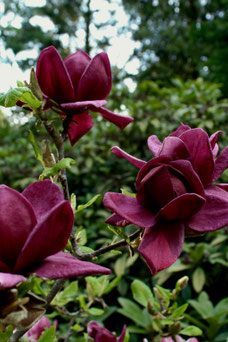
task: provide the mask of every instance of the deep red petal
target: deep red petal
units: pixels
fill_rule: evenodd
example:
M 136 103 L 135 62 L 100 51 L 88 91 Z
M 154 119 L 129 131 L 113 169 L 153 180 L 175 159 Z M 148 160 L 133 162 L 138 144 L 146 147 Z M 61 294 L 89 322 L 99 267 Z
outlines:
M 64 111 L 70 112 L 81 109 L 81 110 L 88 109 L 91 107 L 95 107 L 99 108 L 107 104 L 107 101 L 105 100 L 91 100 L 87 101 L 80 101 L 67 103 L 63 103 L 62 102 L 61 107 L 63 110 Z
M 217 181 L 218 179 L 222 174 L 228 167 L 228 147 L 226 147 L 220 154 L 216 160 L 215 159 L 215 164 L 213 176 L 212 181 L 213 182 Z
M 62 191 L 59 186 L 58 186 L 47 179 L 48 180 L 38 181 L 33 183 L 26 188 L 22 193 L 24 197 L 28 200 L 33 208 L 36 215 L 38 221 L 41 221 L 43 218 L 43 216 L 46 216 L 48 212 L 52 210 L 56 205 L 64 200 L 63 192 Z
M 81 50 L 79 50 L 75 53 L 70 55 L 64 59 L 64 63 L 69 74 L 74 88 L 75 93 L 75 97 L 76 99 L 78 86 L 81 77 L 87 66 L 90 63 L 91 59 L 87 53 Z
M 140 169 L 141 168 L 146 164 L 146 162 L 137 158 L 134 157 L 124 151 L 117 146 L 115 146 L 111 148 L 112 153 L 119 157 L 123 158 L 129 161 L 131 164 Z
M 19 283 L 27 280 L 26 279 L 24 276 L 16 274 L 4 273 L 0 272 L 0 289 L 8 288 L 12 288 L 13 287 Z
M 176 130 L 169 135 L 170 136 L 180 137 L 184 132 L 191 130 L 190 126 L 186 125 L 182 123 L 181 123 L 177 130 Z
M 70 102 L 75 100 L 74 89 L 70 77 L 62 59 L 55 47 L 51 46 L 42 51 L 37 62 L 37 67 L 36 74 L 38 82 L 43 93 L 50 98 L 54 100 L 58 103 L 65 102 Z
M 111 70 L 110 64 L 108 56 L 105 52 L 101 52 L 92 59 L 84 71 L 84 72 L 80 79 L 78 86 L 77 96 L 77 100 L 81 101 L 84 100 L 98 100 L 105 99 L 109 94 L 111 90 L 112 83 Z
M 32 270 L 29 274 L 35 274 L 40 277 L 44 277 L 50 279 L 66 278 L 82 276 L 101 274 L 110 274 L 111 270 L 107 268 L 101 266 L 94 263 L 79 260 L 71 255 L 61 252 L 60 252 L 46 258 L 41 264 L 41 265 Z
M 163 223 L 159 222 L 155 227 L 145 229 L 142 240 L 138 249 L 139 252 L 142 256 L 146 262 L 152 273 L 154 274 L 161 270 L 165 269 L 172 265 L 177 259 L 181 253 L 184 240 L 184 226 L 181 222 L 167 223 Z
M 0 260 L 7 265 L 11 267 L 15 265 L 17 258 L 20 252 L 23 247 L 25 242 L 29 235 L 32 231 L 37 222 L 35 214 L 32 207 L 26 198 L 22 195 L 16 191 L 2 184 L 0 187 Z
M 153 154 L 155 157 L 159 155 L 160 153 L 160 149 L 161 151 L 162 144 L 156 135 L 153 135 L 149 137 L 147 141 L 148 146 L 150 150 Z
M 23 248 L 19 257 L 16 265 L 14 271 L 23 270 L 28 266 L 36 263 L 41 261 L 48 256 L 56 253 L 63 249 L 66 245 L 71 232 L 74 220 L 74 215 L 70 203 L 67 201 L 63 201 L 47 213 L 46 217 L 43 217 L 43 220 L 39 222 L 33 231 L 30 235 Z
M 105 194 L 103 202 L 105 206 L 124 219 L 140 227 L 152 227 L 155 223 L 155 217 L 152 212 L 147 209 L 143 207 L 137 202 L 136 198 L 122 194 L 109 192 Z
M 224 133 L 220 130 L 216 132 L 211 135 L 209 139 L 211 146 L 214 159 L 215 158 L 218 152 L 219 148 L 217 142 L 219 132 L 220 133 Z
M 130 224 L 131 223 L 127 221 L 118 215 L 116 214 L 114 214 L 110 216 L 105 222 L 108 224 L 121 227 L 124 227 Z
M 183 133 L 180 137 L 184 142 L 187 147 L 191 157 L 192 164 L 199 176 L 205 187 L 210 184 L 212 180 L 212 176 L 214 169 L 214 163 L 212 151 L 208 136 L 206 132 L 199 128 L 195 128 L 187 131 Z
M 72 118 L 71 122 L 68 129 L 68 135 L 70 142 L 72 146 L 84 135 L 93 127 L 93 121 L 91 115 L 89 115 L 87 111 L 85 111 L 79 114 L 75 114 Z
M 122 332 L 120 336 L 117 340 L 117 342 L 123 342 L 124 339 L 126 334 L 126 328 L 127 328 L 125 324 L 122 331 Z
M 170 156 L 173 160 L 180 159 L 189 159 L 190 157 L 190 155 L 187 148 L 185 144 L 180 138 L 172 136 L 168 136 L 170 137 L 165 138 L 160 151 L 159 155 L 162 155 L 166 154 Z
M 93 107 L 89 109 L 94 112 L 99 112 L 103 117 L 117 126 L 122 130 L 131 122 L 134 120 L 133 118 L 125 115 L 117 114 L 114 113 L 107 109 L 103 107 L 95 108 L 97 107 Z
M 212 185 L 205 190 L 206 202 L 202 209 L 197 213 L 189 220 L 187 224 L 191 229 L 196 230 L 202 232 L 213 231 L 221 228 L 228 225 L 228 192 L 215 185 Z
M 182 195 L 181 195 L 174 199 L 161 209 L 157 215 L 157 219 L 160 220 L 170 221 L 181 220 L 185 220 L 197 213 L 205 203 L 205 198 L 196 194 L 193 194 L 187 193 Z

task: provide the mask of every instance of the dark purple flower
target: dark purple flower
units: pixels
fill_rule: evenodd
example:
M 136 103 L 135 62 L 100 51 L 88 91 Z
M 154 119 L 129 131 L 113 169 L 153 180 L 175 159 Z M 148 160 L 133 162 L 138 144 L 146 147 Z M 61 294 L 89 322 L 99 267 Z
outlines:
M 185 340 L 181 337 L 178 335 L 175 336 L 177 342 L 199 342 L 197 341 L 199 340 L 194 337 L 191 338 L 187 340 Z M 168 337 L 166 338 L 162 338 L 160 342 L 174 342 L 174 341 L 172 337 Z
M 43 316 L 36 324 L 29 329 L 25 335 L 28 340 L 28 342 L 34 342 L 38 341 L 38 340 L 41 335 L 45 330 L 46 328 L 50 328 L 51 326 L 51 324 L 49 320 L 46 316 Z M 57 320 L 55 323 L 57 327 Z
M 107 329 L 98 325 L 95 321 L 90 321 L 87 328 L 88 334 L 88 336 L 93 338 L 94 340 L 94 342 L 121 342 L 124 340 L 126 332 L 126 326 L 124 326 L 120 337 L 118 338 L 112 333 Z
M 99 112 L 105 118 L 116 125 L 122 130 L 134 119 L 130 117 L 116 114 L 103 107 L 108 102 L 104 99 L 110 94 L 112 82 L 110 62 L 108 56 L 105 52 L 101 52 L 91 59 L 88 54 L 80 50 L 75 53 L 70 55 L 63 60 L 56 49 L 52 45 L 42 51 L 38 60 L 36 74 L 38 82 L 44 96 L 48 101 L 49 106 L 57 106 L 66 116 L 64 123 L 66 129 L 72 146 L 85 134 L 92 128 L 93 124 L 92 118 L 88 113 L 88 109 L 94 112 Z M 55 105 L 54 103 L 48 100 L 55 100 Z
M 81 261 L 66 253 L 60 252 L 66 245 L 71 232 L 74 220 L 73 212 L 70 203 L 63 198 L 63 194 L 60 188 L 48 180 L 36 182 L 27 187 L 22 194 L 4 185 L 0 185 L 0 288 L 9 288 L 26 279 L 24 276 L 34 273 L 38 276 L 53 279 L 88 275 L 101 273 L 102 274 L 109 274 L 111 270 L 89 262 Z
M 161 143 L 156 136 L 149 137 L 148 144 L 155 157 L 148 163 L 133 157 L 117 147 L 112 148 L 113 153 L 127 160 L 140 169 L 136 180 L 137 194 L 136 198 L 116 193 L 106 193 L 104 199 L 104 205 L 115 213 L 106 222 L 116 225 L 123 226 L 132 223 L 140 227 L 145 228 L 142 240 L 139 246 L 139 250 L 153 274 L 172 265 L 180 255 L 185 235 L 200 234 L 222 228 L 228 224 L 228 184 L 213 184 L 228 166 L 228 148 L 224 149 L 220 155 L 215 159 L 218 151 L 217 140 L 218 131 L 209 138 L 206 132 L 199 128 L 193 129 L 183 124 Z

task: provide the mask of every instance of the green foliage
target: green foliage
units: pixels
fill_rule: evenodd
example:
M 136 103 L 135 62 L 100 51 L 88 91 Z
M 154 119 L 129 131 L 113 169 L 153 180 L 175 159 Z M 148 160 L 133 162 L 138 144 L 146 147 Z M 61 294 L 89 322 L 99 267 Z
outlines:
M 44 180 L 42 179 L 52 177 L 56 175 L 57 175 L 59 171 L 66 168 L 70 168 L 72 163 L 73 164 L 76 162 L 71 158 L 63 158 L 52 167 L 45 167 L 42 173 L 39 178 L 40 180 Z
M 21 101 L 24 102 L 25 106 L 27 105 L 31 108 L 37 109 L 41 106 L 42 102 L 37 99 L 29 88 L 25 87 L 24 88 L 20 82 L 20 87 L 11 89 L 5 94 L 1 94 L 0 97 L 0 105 L 6 107 L 12 107 L 16 105 L 17 101 Z
M 0 329 L 0 341 L 5 342 L 7 342 L 12 335 L 13 334 L 13 330 L 14 330 L 13 326 L 10 325 L 6 327 L 5 331 L 1 331 Z
M 48 328 L 47 327 L 43 333 L 42 333 L 37 342 L 54 342 L 55 340 L 55 334 L 56 328 L 54 324 L 52 327 Z

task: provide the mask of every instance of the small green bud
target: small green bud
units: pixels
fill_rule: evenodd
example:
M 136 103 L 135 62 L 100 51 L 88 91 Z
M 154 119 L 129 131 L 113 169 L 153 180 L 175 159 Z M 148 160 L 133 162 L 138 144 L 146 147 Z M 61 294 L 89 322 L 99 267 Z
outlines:
M 181 326 L 180 322 L 177 322 L 175 323 L 171 325 L 170 324 L 168 331 L 171 336 L 175 335 L 174 336 L 178 334 L 181 328 Z
M 30 83 L 29 87 L 32 91 L 35 96 L 36 96 L 38 100 L 42 101 L 43 99 L 43 97 L 42 92 L 38 83 L 34 69 L 34 68 L 31 69 L 30 78 Z

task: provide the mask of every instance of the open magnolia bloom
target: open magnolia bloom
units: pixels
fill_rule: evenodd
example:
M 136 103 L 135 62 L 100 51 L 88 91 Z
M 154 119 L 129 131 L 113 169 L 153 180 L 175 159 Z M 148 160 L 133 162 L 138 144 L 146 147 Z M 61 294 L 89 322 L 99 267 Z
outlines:
M 48 99 L 48 107 L 54 106 L 58 108 L 66 117 L 63 124 L 68 134 L 72 146 L 85 134 L 93 127 L 93 122 L 91 117 L 88 113 L 88 109 L 94 112 L 99 112 L 103 117 L 116 125 L 122 130 L 134 119 L 124 115 L 116 114 L 103 107 L 108 102 L 104 99 L 110 94 L 112 83 L 110 62 L 108 56 L 105 52 L 101 52 L 91 59 L 88 54 L 83 51 L 79 50 L 75 53 L 70 55 L 63 60 L 56 49 L 52 45 L 42 51 L 38 60 L 36 74 L 39 85 L 43 93 L 44 98 Z
M 87 328 L 88 334 L 88 336 L 91 337 L 94 342 L 123 342 L 126 332 L 126 325 L 124 325 L 122 332 L 120 337 L 118 338 L 112 333 L 107 329 L 99 325 L 94 321 L 90 321 Z
M 146 162 L 133 157 L 117 147 L 112 148 L 113 153 L 126 159 L 140 169 L 136 181 L 137 194 L 135 198 L 127 195 L 115 193 L 106 193 L 104 199 L 104 205 L 115 213 L 106 221 L 112 225 L 123 226 L 132 223 L 140 227 L 145 228 L 139 248 L 139 252 L 145 260 L 153 274 L 172 265 L 181 253 L 185 235 L 197 235 L 222 228 L 228 224 L 228 184 L 213 184 L 228 166 L 228 147 L 224 149 L 217 159 L 215 159 L 218 151 L 217 140 L 218 131 L 209 138 L 206 132 L 199 128 L 192 129 L 188 126 L 182 125 L 161 143 L 156 136 L 151 136 L 148 140 L 149 147 L 156 157 Z
M 81 261 L 74 257 L 66 253 L 60 252 L 66 245 L 71 232 L 74 220 L 73 211 L 69 202 L 64 200 L 62 191 L 57 185 L 48 180 L 36 182 L 30 185 L 24 190 L 22 194 L 4 185 L 0 185 L 0 288 L 9 288 L 14 286 L 20 282 L 26 280 L 25 276 L 35 273 L 38 276 L 52 279 L 73 277 L 97 274 L 108 274 L 112 272 L 108 269 L 89 262 Z

